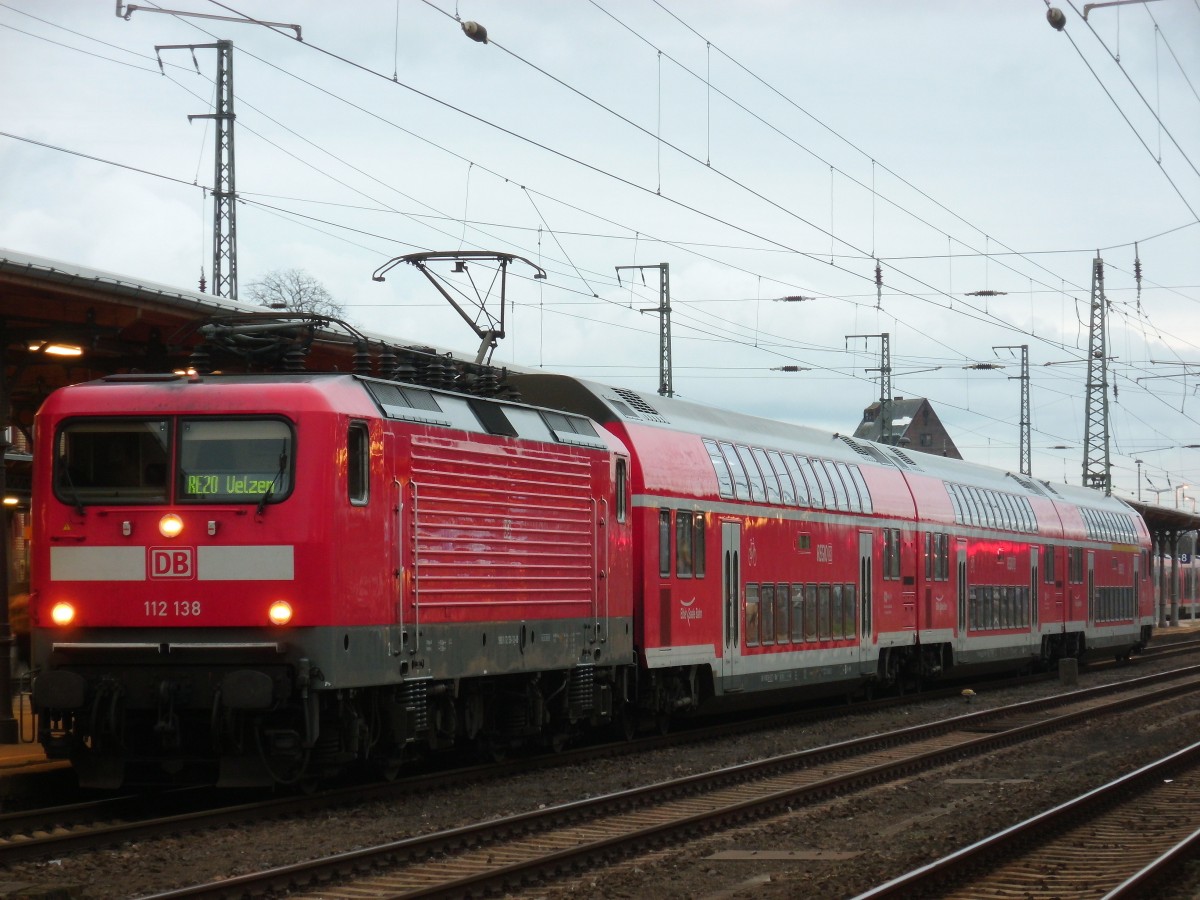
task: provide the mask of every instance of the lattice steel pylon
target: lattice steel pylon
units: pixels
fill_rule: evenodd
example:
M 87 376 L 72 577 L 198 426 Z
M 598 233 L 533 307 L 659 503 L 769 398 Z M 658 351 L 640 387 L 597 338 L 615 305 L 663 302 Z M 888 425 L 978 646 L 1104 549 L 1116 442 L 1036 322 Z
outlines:
M 1020 471 L 1023 475 L 1032 477 L 1031 466 L 1031 427 L 1030 404 L 1030 384 L 1028 354 L 1028 344 L 1016 345 L 993 346 L 993 350 L 1014 350 L 1019 349 L 1021 353 L 1021 372 L 1019 376 L 1009 376 L 1009 380 L 1017 379 L 1021 381 L 1020 413 Z
M 878 369 L 868 368 L 866 372 L 879 371 L 880 375 L 880 408 L 879 412 L 881 427 L 879 442 L 885 444 L 893 444 L 892 390 L 891 379 L 892 370 L 890 362 L 890 333 L 886 332 L 878 334 L 864 334 L 846 335 L 847 347 L 849 339 L 861 337 L 865 339 L 872 338 L 879 338 L 881 342 L 880 359 L 880 365 Z
M 1106 298 L 1104 294 L 1103 260 L 1098 255 L 1093 262 L 1093 270 L 1089 333 L 1089 350 L 1086 391 L 1084 456 L 1082 478 L 1082 485 L 1104 490 L 1106 495 L 1111 495 L 1111 482 L 1106 335 Z
M 660 275 L 659 294 L 659 305 L 654 308 L 639 310 L 643 312 L 658 312 L 660 321 L 659 360 L 659 386 L 658 393 L 662 396 L 673 397 L 673 383 L 671 317 L 669 280 L 669 263 L 664 262 L 659 264 L 615 266 L 619 284 L 621 270 L 634 269 L 638 270 L 657 269 Z
M 193 52 L 198 49 L 215 49 L 217 53 L 216 104 L 214 113 L 188 115 L 189 122 L 196 119 L 213 119 L 215 123 L 215 150 L 213 191 L 213 247 L 211 293 L 216 296 L 237 300 L 237 260 L 234 131 L 234 100 L 232 62 L 233 44 L 228 40 L 219 40 L 215 43 L 201 44 L 155 46 L 156 51 L 171 49 L 187 49 Z

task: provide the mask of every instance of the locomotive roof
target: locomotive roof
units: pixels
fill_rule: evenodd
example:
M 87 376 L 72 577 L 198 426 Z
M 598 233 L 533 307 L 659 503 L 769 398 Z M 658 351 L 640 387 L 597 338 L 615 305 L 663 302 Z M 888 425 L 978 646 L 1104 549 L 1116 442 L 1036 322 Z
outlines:
M 373 409 L 387 419 L 417 425 L 559 444 L 610 452 L 625 452 L 617 437 L 578 414 L 552 408 L 543 408 L 516 401 L 349 373 L 300 371 L 288 373 L 186 375 L 182 374 L 122 374 L 69 386 L 55 392 L 45 406 L 61 415 L 114 414 L 140 414 L 151 408 L 162 413 L 162 398 L 150 402 L 144 391 L 187 391 L 193 388 L 231 388 L 220 402 L 197 395 L 188 400 L 178 399 L 179 409 L 218 414 L 223 411 L 242 413 L 295 412 L 300 395 L 308 395 L 302 403 L 356 415 L 369 415 Z M 102 405 L 88 395 L 97 390 L 127 392 L 119 397 L 107 398 Z M 267 385 L 283 390 L 275 393 L 259 390 Z
M 1033 496 L 1074 505 L 1124 512 L 1134 512 L 1124 501 L 1087 487 L 1054 484 L 1017 473 L 964 460 L 907 450 L 797 424 L 777 421 L 684 400 L 596 383 L 564 375 L 537 373 L 511 374 L 509 379 L 529 402 L 582 414 L 604 424 L 618 424 L 631 442 L 636 445 L 636 428 L 631 432 L 628 426 L 642 426 L 684 432 L 714 439 L 771 448 L 869 466 L 884 466 L 945 481 Z

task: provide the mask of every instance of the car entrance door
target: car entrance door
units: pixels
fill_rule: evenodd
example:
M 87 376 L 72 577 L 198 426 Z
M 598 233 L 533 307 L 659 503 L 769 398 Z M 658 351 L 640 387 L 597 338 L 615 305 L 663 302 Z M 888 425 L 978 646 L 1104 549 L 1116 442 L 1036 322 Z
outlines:
M 740 640 L 741 598 L 742 594 L 740 568 L 741 524 L 724 522 L 722 526 L 722 575 L 723 647 L 721 669 L 723 679 L 729 679 L 738 674 L 741 651 Z

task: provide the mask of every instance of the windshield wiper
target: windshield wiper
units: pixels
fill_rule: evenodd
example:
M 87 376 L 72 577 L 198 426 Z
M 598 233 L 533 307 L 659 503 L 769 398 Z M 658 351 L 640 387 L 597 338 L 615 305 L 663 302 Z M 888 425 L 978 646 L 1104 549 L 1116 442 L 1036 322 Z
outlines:
M 286 441 L 283 445 L 279 458 L 279 467 L 276 473 L 267 489 L 264 493 L 257 506 L 256 515 L 261 516 L 264 512 L 267 504 L 273 495 L 275 486 L 278 481 L 285 473 L 288 460 Z
M 68 497 L 73 503 L 77 514 L 82 517 L 85 515 L 85 509 L 79 497 L 77 489 L 74 484 L 70 474 L 70 469 L 68 465 L 63 464 L 61 470 L 66 482 L 66 485 L 69 489 Z

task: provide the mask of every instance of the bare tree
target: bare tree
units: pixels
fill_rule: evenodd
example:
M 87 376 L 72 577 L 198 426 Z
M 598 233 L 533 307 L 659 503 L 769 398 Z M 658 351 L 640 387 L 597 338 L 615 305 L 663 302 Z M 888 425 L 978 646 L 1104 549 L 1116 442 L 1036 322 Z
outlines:
M 323 284 L 304 270 L 292 268 L 271 271 L 257 281 L 248 284 L 248 294 L 252 301 L 270 308 L 328 316 L 336 318 L 345 318 L 345 306 L 335 300 Z

